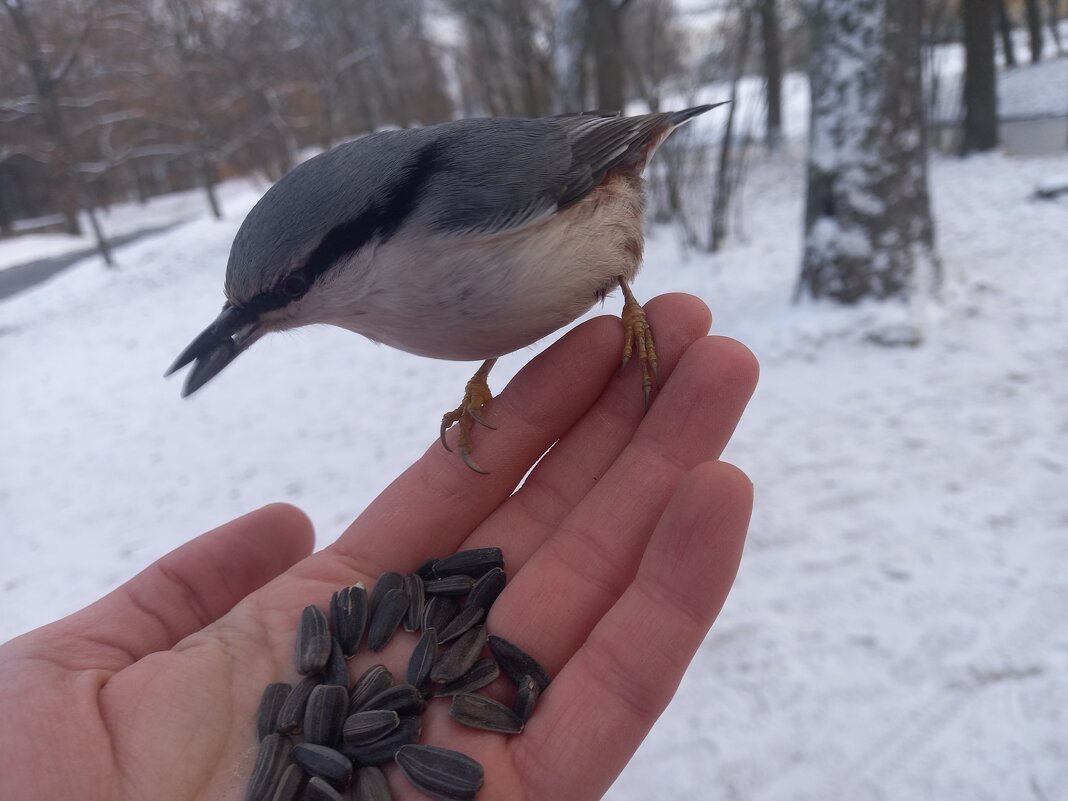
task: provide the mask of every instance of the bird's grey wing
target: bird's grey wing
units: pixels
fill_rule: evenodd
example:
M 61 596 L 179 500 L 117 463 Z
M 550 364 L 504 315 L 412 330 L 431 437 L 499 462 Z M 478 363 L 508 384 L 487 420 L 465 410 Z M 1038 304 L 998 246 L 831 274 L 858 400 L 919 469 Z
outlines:
M 467 128 L 453 125 L 441 141 L 441 161 L 445 168 L 428 195 L 434 198 L 433 225 L 447 234 L 462 236 L 486 236 L 514 230 L 540 222 L 588 195 L 614 166 L 637 163 L 644 155 L 646 145 L 652 136 L 670 125 L 668 114 L 652 114 L 629 118 L 586 115 L 524 120 L 472 120 Z
M 611 168 L 622 165 L 634 166 L 644 157 L 646 146 L 653 135 L 670 126 L 670 114 L 650 114 L 632 117 L 574 116 L 560 119 L 566 131 L 572 157 L 569 181 L 559 198 L 559 207 L 563 208 L 581 199 L 600 183 Z

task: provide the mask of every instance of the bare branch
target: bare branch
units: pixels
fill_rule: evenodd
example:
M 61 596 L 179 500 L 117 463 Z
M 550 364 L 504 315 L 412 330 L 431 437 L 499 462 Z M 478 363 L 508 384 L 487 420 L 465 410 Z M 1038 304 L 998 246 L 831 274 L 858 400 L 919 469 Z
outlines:
M 81 29 L 70 48 L 63 62 L 50 73 L 49 80 L 55 85 L 61 83 L 69 73 L 80 57 L 82 49 L 92 30 L 95 22 L 96 10 L 100 4 L 101 0 L 93 0 L 85 11 L 85 19 Z

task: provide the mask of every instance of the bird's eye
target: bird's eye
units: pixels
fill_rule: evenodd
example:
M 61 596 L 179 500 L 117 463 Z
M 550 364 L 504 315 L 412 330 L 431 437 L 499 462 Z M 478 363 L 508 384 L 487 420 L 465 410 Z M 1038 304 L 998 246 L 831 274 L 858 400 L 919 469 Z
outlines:
M 303 275 L 297 274 L 287 276 L 282 285 L 283 294 L 290 298 L 295 299 L 299 298 L 304 295 L 307 289 L 307 282 Z

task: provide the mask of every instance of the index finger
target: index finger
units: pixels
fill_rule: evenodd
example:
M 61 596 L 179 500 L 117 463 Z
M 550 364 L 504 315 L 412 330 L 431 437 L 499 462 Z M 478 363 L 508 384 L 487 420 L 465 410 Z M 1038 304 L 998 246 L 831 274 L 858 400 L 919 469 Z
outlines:
M 621 344 L 618 324 L 610 317 L 600 317 L 578 326 L 523 368 L 498 397 L 493 400 L 484 415 L 497 429 L 479 440 L 478 460 L 491 473 L 482 476 L 467 468 L 456 454 L 446 452 L 436 440 L 422 457 L 390 485 L 326 551 L 351 561 L 373 576 L 387 570 L 412 570 L 428 557 L 452 552 L 479 522 L 508 497 L 536 460 L 579 419 L 596 400 L 618 363 Z

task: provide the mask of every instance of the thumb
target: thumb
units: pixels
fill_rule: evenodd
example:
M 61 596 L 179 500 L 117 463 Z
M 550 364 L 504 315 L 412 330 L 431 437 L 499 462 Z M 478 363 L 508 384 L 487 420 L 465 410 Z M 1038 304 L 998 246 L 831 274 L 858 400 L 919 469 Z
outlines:
M 314 537 L 311 522 L 301 510 L 286 504 L 273 504 L 245 515 L 200 536 L 168 554 L 95 603 L 74 614 L 27 636 L 51 634 L 62 636 L 67 656 L 80 662 L 69 667 L 90 666 L 117 671 L 153 652 L 165 650 L 224 615 L 238 602 L 311 553 Z

